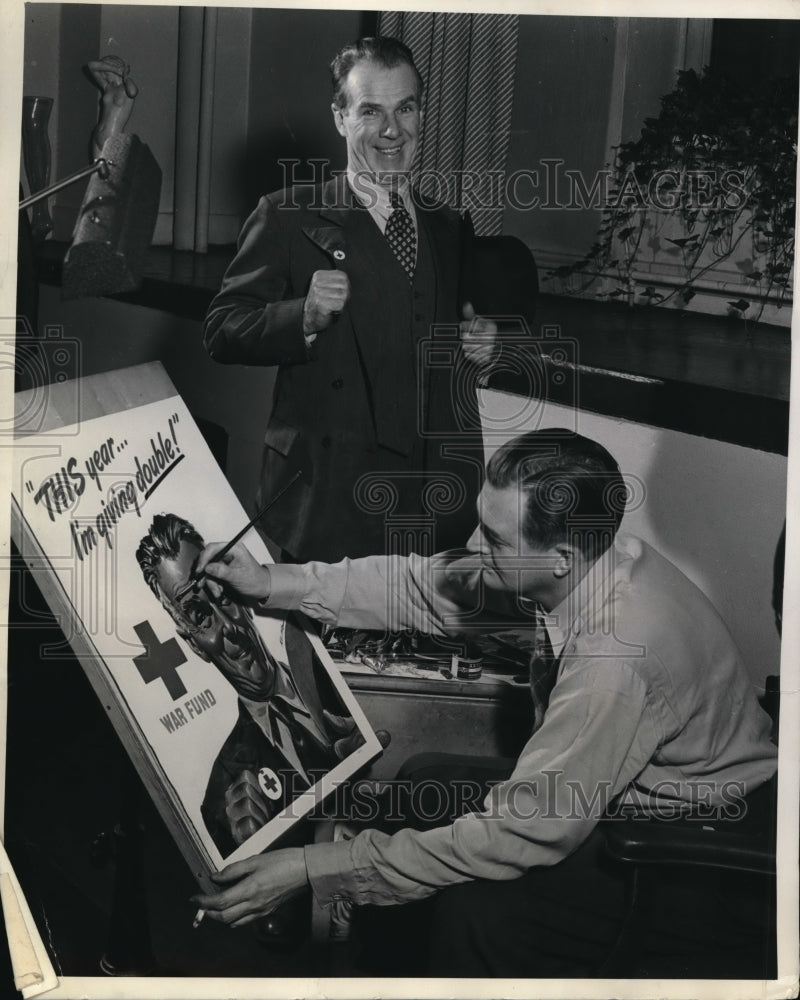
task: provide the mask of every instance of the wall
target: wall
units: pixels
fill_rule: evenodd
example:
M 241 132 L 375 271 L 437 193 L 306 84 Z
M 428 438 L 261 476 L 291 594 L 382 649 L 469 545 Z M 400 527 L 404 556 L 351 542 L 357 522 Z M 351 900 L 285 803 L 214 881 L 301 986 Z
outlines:
M 519 237 L 531 247 L 540 262 L 549 254 L 570 254 L 589 246 L 594 238 L 599 220 L 599 211 L 557 211 L 558 202 L 566 198 L 567 185 L 560 185 L 560 194 L 549 181 L 544 159 L 564 160 L 564 169 L 580 171 L 588 184 L 607 162 L 606 135 L 614 60 L 615 18 L 572 18 L 553 16 L 520 17 L 512 128 L 507 164 L 508 176 L 535 169 L 539 172 L 533 184 L 521 179 L 519 189 L 504 213 L 503 232 Z M 539 208 L 525 208 L 536 196 L 540 201 Z
M 335 170 L 345 167 L 344 144 L 334 126 L 331 110 L 331 87 L 328 66 L 332 57 L 341 47 L 359 37 L 363 15 L 357 11 L 297 10 L 263 10 L 253 11 L 247 159 L 245 179 L 248 204 L 253 208 L 258 196 L 285 186 L 286 176 L 277 159 L 323 159 Z M 311 176 L 309 169 L 301 164 L 297 174 L 302 181 Z
M 54 98 L 58 89 L 58 77 L 60 68 L 59 7 L 53 4 L 29 4 L 25 11 L 24 95 Z M 48 133 L 51 141 L 51 180 L 61 177 L 58 158 L 58 144 L 53 139 L 58 134 L 60 107 L 56 101 L 51 114 Z M 27 180 L 22 173 L 26 192 Z M 37 44 L 31 43 L 34 38 Z
M 639 507 L 625 515 L 622 528 L 647 540 L 674 562 L 709 596 L 734 635 L 757 686 L 763 688 L 764 678 L 779 671 L 780 644 L 772 608 L 773 560 L 785 518 L 787 461 L 784 457 L 737 446 L 551 404 L 533 406 L 525 399 L 500 392 L 485 392 L 483 413 L 487 456 L 507 438 L 536 427 L 567 427 L 599 441 L 615 456 L 624 472 L 638 478 L 644 486 Z
M 111 54 L 121 56 L 131 67 L 131 76 L 140 88 L 128 128 L 149 145 L 165 176 L 162 191 L 162 212 L 172 211 L 171 171 L 174 160 L 174 129 L 178 7 L 78 4 L 29 4 L 26 19 L 23 93 L 53 97 L 54 107 L 49 131 L 52 153 L 52 182 L 86 166 L 91 160 L 90 137 L 97 120 L 100 93 L 85 69 L 89 61 Z M 49 200 L 55 225 L 54 239 L 69 240 L 85 189 L 85 181 L 63 190 Z M 162 222 L 160 235 L 171 240 L 171 227 Z
M 705 22 L 696 19 L 541 16 L 520 17 L 512 128 L 507 167 L 508 174 L 537 170 L 535 181 L 520 183 L 516 199 L 512 196 L 504 214 L 504 231 L 525 240 L 542 263 L 557 264 L 585 253 L 594 240 L 600 220 L 599 204 L 603 189 L 597 187 L 594 199 L 590 193 L 613 159 L 615 145 L 637 138 L 645 118 L 658 113 L 660 97 L 674 87 L 677 70 L 702 61 L 702 50 L 687 44 L 687 36 L 696 36 Z M 566 172 L 578 172 L 584 184 L 584 196 Z M 538 196 L 537 207 L 526 207 Z
M 219 8 L 213 112 L 214 120 L 212 143 L 209 242 L 213 244 L 234 243 L 249 206 L 246 196 L 246 152 L 251 98 L 249 87 L 252 60 L 257 57 L 250 44 L 254 11 L 234 8 Z
M 543 291 L 601 297 L 615 291 L 619 283 L 612 277 L 589 282 L 583 274 L 566 277 L 548 277 L 548 271 L 583 258 L 598 238 L 602 205 L 612 198 L 608 172 L 620 144 L 638 139 L 645 119 L 659 115 L 661 97 L 674 89 L 680 69 L 700 70 L 709 63 L 715 22 L 701 18 L 639 18 L 540 16 L 528 15 L 519 18 L 519 44 L 514 87 L 514 104 L 507 167 L 506 205 L 503 218 L 504 231 L 527 242 L 539 264 Z M 731 314 L 730 301 L 755 296 L 754 285 L 743 277 L 754 270 L 752 245 L 745 239 L 732 258 L 703 274 L 694 287 L 696 294 L 687 307 L 678 296 L 668 306 L 721 315 Z M 666 297 L 685 276 L 674 255 L 642 245 L 635 276 L 640 294 L 649 284 Z M 761 322 L 789 326 L 789 313 L 774 294 L 761 315 Z M 763 29 L 755 37 L 781 52 L 785 49 Z M 780 61 L 770 68 L 776 73 L 785 67 Z
M 332 123 L 328 61 L 342 45 L 360 36 L 363 16 L 359 11 L 218 8 L 211 148 L 211 205 L 209 242 L 234 243 L 242 223 L 260 195 L 284 185 L 284 173 L 277 160 L 323 158 L 335 169 L 344 167 L 344 146 Z M 70 4 L 31 4 L 26 15 L 24 94 L 52 97 L 55 101 L 49 130 L 52 152 L 52 179 L 59 179 L 89 163 L 89 139 L 97 119 L 99 92 L 84 69 L 89 61 L 108 54 L 120 55 L 131 67 L 131 75 L 140 89 L 127 130 L 136 134 L 149 146 L 164 174 L 155 244 L 171 244 L 174 189 L 176 114 L 181 97 L 178 90 L 179 6 Z M 51 199 L 56 239 L 69 240 L 85 189 L 85 181 L 59 193 Z M 184 102 L 180 113 L 192 117 L 197 102 Z

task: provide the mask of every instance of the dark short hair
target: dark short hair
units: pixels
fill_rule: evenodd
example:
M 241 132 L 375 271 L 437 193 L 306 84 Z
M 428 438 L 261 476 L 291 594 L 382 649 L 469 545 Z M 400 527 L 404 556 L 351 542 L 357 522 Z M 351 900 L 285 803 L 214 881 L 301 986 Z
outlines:
M 158 597 L 157 569 L 162 559 L 175 559 L 179 556 L 181 542 L 184 541 L 202 550 L 206 543 L 191 523 L 172 513 L 154 515 L 148 534 L 143 537 L 136 552 L 136 558 L 142 571 L 144 580 Z
M 390 69 L 402 64 L 408 65 L 416 75 L 418 87 L 418 97 L 421 97 L 424 87 L 422 77 L 414 62 L 412 51 L 402 42 L 390 36 L 361 38 L 341 49 L 330 63 L 330 69 L 333 91 L 333 102 L 339 109 L 347 107 L 347 99 L 345 86 L 347 78 L 354 65 L 363 60 L 368 60 L 386 68 Z
M 595 441 L 563 429 L 548 429 L 528 432 L 505 443 L 492 456 L 487 466 L 487 480 L 495 489 L 516 485 L 525 496 L 522 524 L 523 536 L 530 545 L 539 548 L 549 548 L 558 543 L 569 542 L 576 545 L 587 558 L 595 559 L 610 547 L 619 527 L 626 505 L 626 487 L 617 463 L 607 450 Z

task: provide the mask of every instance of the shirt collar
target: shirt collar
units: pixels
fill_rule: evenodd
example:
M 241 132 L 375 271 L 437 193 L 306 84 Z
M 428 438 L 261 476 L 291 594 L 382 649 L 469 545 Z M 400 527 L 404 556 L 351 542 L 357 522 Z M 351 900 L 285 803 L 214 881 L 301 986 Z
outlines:
M 555 655 L 560 656 L 570 637 L 580 635 L 589 621 L 593 619 L 596 611 L 604 605 L 614 585 L 616 571 L 620 561 L 626 557 L 614 544 L 596 560 L 576 585 L 558 605 L 544 616 L 544 621 Z
M 390 189 L 377 183 L 365 171 L 356 171 L 348 166 L 347 173 L 348 183 L 357 202 L 369 211 L 378 215 L 383 221 L 387 221 L 393 209 L 390 200 Z M 408 178 L 404 176 L 399 179 L 397 191 L 410 215 L 414 218 L 413 206 Z
M 264 719 L 269 713 L 270 709 L 284 715 L 288 711 L 299 714 L 307 719 L 311 718 L 310 714 L 298 691 L 290 672 L 280 661 L 276 661 L 278 673 L 278 691 L 274 692 L 266 701 L 258 701 L 250 699 L 240 694 L 239 699 L 255 720 Z

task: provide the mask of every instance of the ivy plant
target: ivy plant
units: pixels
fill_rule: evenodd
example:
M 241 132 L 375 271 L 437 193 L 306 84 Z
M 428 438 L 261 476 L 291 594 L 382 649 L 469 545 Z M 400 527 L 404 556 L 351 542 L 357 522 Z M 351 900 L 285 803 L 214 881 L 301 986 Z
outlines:
M 728 302 L 732 312 L 758 319 L 770 294 L 781 304 L 791 292 L 794 239 L 798 91 L 796 77 L 776 78 L 756 92 L 742 87 L 735 80 L 690 70 L 679 73 L 676 89 L 662 98 L 659 117 L 646 119 L 638 140 L 619 146 L 607 191 L 597 239 L 581 259 L 549 272 L 548 277 L 568 280 L 582 292 L 601 277 L 610 278 L 610 288 L 599 295 L 634 303 L 687 305 L 696 293 L 696 283 L 729 260 L 743 275 L 743 296 Z M 653 262 L 669 265 L 677 281 L 672 291 L 661 291 L 646 276 Z

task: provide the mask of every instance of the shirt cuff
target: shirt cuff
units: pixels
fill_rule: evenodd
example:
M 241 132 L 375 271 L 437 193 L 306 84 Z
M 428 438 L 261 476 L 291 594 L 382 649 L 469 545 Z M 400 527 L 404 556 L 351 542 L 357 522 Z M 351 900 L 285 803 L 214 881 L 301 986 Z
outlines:
M 299 609 L 305 596 L 306 587 L 303 566 L 294 564 L 270 564 L 267 568 L 269 573 L 270 591 L 267 597 L 259 601 L 259 606 L 266 609 L 294 610 Z
M 350 841 L 341 841 L 306 845 L 304 851 L 309 883 L 319 905 L 325 907 L 337 901 L 354 899 L 352 880 L 354 871 L 351 858 Z

